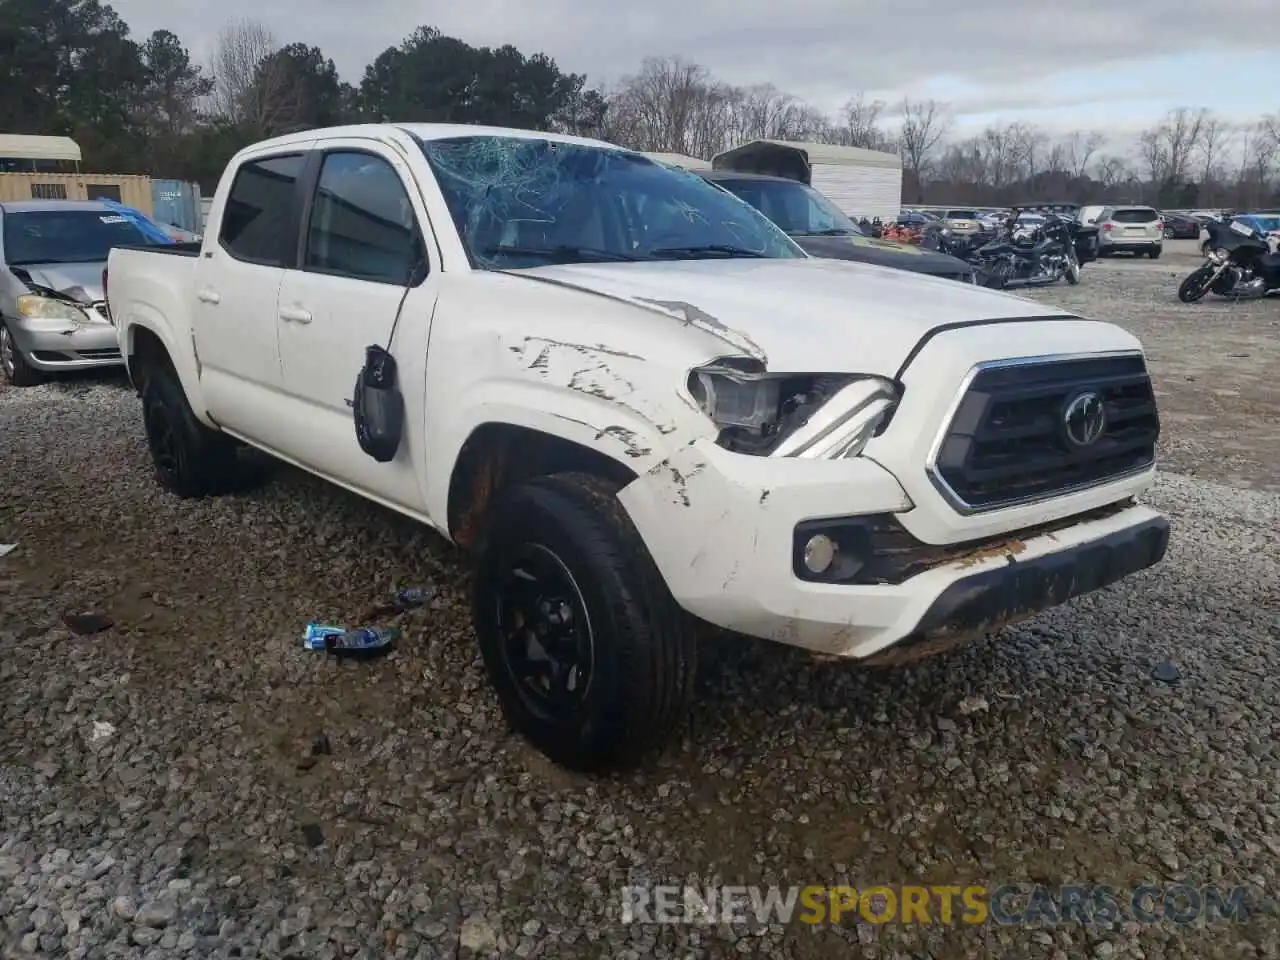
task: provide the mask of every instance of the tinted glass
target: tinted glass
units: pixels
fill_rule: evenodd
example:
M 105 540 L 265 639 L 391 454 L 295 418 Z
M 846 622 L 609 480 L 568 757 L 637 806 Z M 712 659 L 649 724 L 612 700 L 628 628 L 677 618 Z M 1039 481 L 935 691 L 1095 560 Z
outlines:
M 219 241 L 235 258 L 260 263 L 281 266 L 292 263 L 295 244 L 291 215 L 296 183 L 303 167 L 303 156 L 291 155 L 248 162 L 239 168 L 223 213 Z
M 717 182 L 766 216 L 772 222 L 791 235 L 861 235 L 862 231 L 854 221 L 835 206 L 830 200 L 814 189 L 795 181 L 743 180 L 722 180 Z
M 978 219 L 978 215 L 975 210 L 951 210 L 947 212 L 947 218 L 961 220 L 974 220 Z
M 345 275 L 355 278 L 401 285 L 407 283 L 415 266 L 424 255 L 413 209 L 400 177 L 389 163 L 378 157 L 360 153 L 330 153 L 324 160 L 311 211 L 304 268 Z
M 1129 208 L 1114 211 L 1110 219 L 1114 222 L 1120 223 L 1143 224 L 1152 223 L 1159 219 L 1155 210 L 1148 208 Z
M 128 217 L 105 210 L 16 211 L 4 215 L 4 260 L 9 265 L 64 262 L 104 262 L 113 246 L 148 245 L 151 241 Z
M 434 172 L 460 236 L 477 268 L 504 269 L 559 263 L 738 257 L 799 258 L 806 255 L 755 209 L 690 172 L 669 168 L 627 151 L 529 138 L 469 136 L 421 142 L 422 148 Z

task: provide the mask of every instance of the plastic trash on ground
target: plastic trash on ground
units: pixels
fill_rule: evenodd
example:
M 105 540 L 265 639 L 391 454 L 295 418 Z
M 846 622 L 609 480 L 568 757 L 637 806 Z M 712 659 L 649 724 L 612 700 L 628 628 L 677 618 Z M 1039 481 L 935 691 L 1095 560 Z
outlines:
M 400 635 L 399 629 L 392 627 L 364 627 L 353 629 L 311 622 L 306 628 L 302 638 L 304 649 L 326 652 L 336 656 L 355 657 L 367 657 L 380 655 L 389 651 L 393 643 Z
M 0 544 L 0 558 L 4 557 L 15 550 L 19 546 L 15 543 L 10 544 Z

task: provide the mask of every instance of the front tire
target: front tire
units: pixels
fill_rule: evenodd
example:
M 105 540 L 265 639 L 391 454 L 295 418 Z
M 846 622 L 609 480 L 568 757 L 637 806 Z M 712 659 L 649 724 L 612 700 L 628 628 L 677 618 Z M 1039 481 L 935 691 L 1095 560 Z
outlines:
M 157 481 L 165 490 L 184 498 L 203 497 L 227 491 L 235 485 L 239 472 L 235 441 L 226 435 L 210 429 L 196 419 L 178 379 L 170 369 L 164 368 L 153 372 L 147 377 L 142 396 L 145 431 Z
M 643 542 L 606 481 L 590 475 L 565 473 L 535 479 L 505 492 L 494 507 L 479 555 L 473 593 L 474 619 L 485 667 L 511 726 L 554 762 L 582 772 L 631 768 L 673 736 L 691 701 L 696 670 L 696 651 L 690 618 L 677 606 Z
M 1213 271 L 1210 267 L 1202 266 L 1190 274 L 1183 280 L 1178 289 L 1178 297 L 1181 302 L 1190 304 L 1195 303 L 1202 299 L 1209 290 Z
M 29 387 L 41 384 L 44 380 L 43 374 L 31 366 L 17 345 L 7 325 L 0 320 L 0 367 L 9 383 L 16 387 Z

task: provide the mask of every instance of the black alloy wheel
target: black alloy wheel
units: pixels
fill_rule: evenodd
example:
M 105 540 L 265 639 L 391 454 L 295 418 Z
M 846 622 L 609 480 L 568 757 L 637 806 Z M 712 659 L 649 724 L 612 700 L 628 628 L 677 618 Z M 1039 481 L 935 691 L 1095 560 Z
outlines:
M 592 679 L 595 657 L 594 640 L 590 619 L 582 591 L 566 564 L 543 544 L 524 543 L 509 556 L 496 591 L 496 617 L 503 639 L 501 648 L 504 663 L 527 710 L 546 722 L 561 723 L 572 721 L 584 703 Z

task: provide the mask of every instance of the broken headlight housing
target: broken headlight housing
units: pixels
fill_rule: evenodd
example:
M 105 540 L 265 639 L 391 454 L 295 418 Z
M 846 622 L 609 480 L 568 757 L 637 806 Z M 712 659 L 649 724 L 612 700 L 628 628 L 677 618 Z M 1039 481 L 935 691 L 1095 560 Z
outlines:
M 20 317 L 30 319 L 57 320 L 80 324 L 89 323 L 89 318 L 84 311 L 71 302 L 35 294 L 29 294 L 16 297 L 16 303 Z
M 880 377 L 845 374 L 769 374 L 755 361 L 729 357 L 691 371 L 688 389 L 704 414 L 721 430 L 717 443 L 726 449 L 751 455 L 819 459 L 838 459 L 859 456 L 870 439 L 884 430 L 900 398 L 900 388 L 892 381 Z

